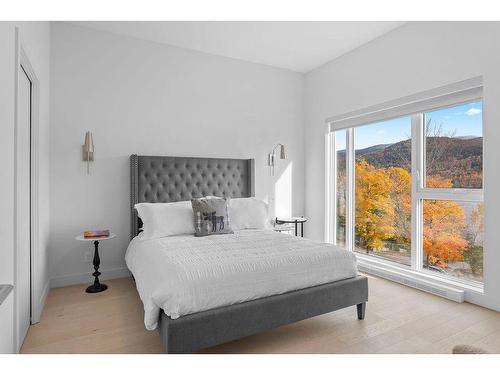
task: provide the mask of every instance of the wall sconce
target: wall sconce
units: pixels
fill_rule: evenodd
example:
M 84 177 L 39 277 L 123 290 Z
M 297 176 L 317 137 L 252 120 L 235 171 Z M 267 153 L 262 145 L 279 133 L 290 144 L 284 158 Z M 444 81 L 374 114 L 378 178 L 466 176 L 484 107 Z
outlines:
M 83 146 L 82 145 L 83 151 L 83 161 L 87 161 L 87 173 L 88 175 L 90 171 L 89 166 L 90 162 L 94 162 L 94 149 L 93 136 L 92 132 L 88 131 L 87 130 L 85 137 L 85 142 Z
M 280 147 L 280 159 L 285 159 L 287 158 L 285 146 L 283 144 L 279 143 L 278 144 L 274 146 L 271 152 L 268 156 L 268 164 L 270 168 L 271 177 L 272 176 L 274 176 L 275 170 L 276 155 L 275 153 L 277 148 Z

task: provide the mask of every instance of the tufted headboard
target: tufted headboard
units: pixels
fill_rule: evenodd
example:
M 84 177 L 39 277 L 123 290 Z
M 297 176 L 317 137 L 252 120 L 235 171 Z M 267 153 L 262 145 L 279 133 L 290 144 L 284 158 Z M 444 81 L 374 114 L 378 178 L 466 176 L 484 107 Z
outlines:
M 155 156 L 146 156 L 130 155 L 130 172 L 131 190 L 130 194 L 131 224 L 131 239 L 137 235 L 142 224 L 133 205 L 140 202 L 161 203 L 183 201 L 210 195 L 233 198 L 254 196 L 255 192 L 254 183 L 254 159 L 229 159 L 207 158 Z

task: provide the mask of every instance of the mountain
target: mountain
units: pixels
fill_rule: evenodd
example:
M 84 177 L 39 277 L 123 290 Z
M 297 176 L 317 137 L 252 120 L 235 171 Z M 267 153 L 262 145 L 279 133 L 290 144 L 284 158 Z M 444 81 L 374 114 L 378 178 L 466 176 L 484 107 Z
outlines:
M 388 147 L 394 145 L 392 144 L 380 144 L 372 146 L 363 149 L 357 150 L 356 149 L 356 153 L 357 157 L 372 154 L 381 151 Z M 341 158 L 345 157 L 345 150 L 341 150 L 337 151 L 337 153 Z
M 466 137 L 426 137 L 426 168 L 428 176 L 438 176 L 452 181 L 454 187 L 474 188 L 478 188 L 482 186 L 482 149 L 483 137 L 464 136 Z M 380 144 L 356 151 L 356 160 L 364 159 L 370 164 L 378 168 L 399 167 L 410 170 L 411 166 L 411 140 L 406 140 L 392 144 Z M 345 159 L 345 150 L 337 152 L 340 160 L 339 165 L 343 165 L 342 160 Z
M 356 152 L 358 156 L 363 155 L 374 153 L 381 151 L 382 151 L 388 147 L 392 146 L 394 144 L 381 144 L 377 145 L 371 146 L 370 147 L 363 149 L 359 150 Z

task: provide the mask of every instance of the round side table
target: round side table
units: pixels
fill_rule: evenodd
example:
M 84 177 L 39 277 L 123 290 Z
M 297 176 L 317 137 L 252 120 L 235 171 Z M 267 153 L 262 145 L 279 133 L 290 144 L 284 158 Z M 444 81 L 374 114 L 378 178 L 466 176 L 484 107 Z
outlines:
M 292 217 L 284 218 L 276 217 L 275 221 L 277 225 L 288 224 L 294 224 L 295 236 L 298 236 L 298 224 L 302 225 L 301 226 L 301 237 L 303 237 L 304 233 L 304 224 L 307 220 L 306 218 L 302 217 Z
M 94 267 L 94 271 L 92 275 L 94 276 L 94 284 L 87 287 L 86 290 L 87 293 L 98 293 L 107 290 L 107 285 L 99 283 L 99 277 L 101 274 L 99 271 L 100 261 L 98 249 L 99 241 L 107 240 L 115 238 L 115 234 L 111 233 L 108 237 L 86 238 L 82 234 L 74 238 L 79 241 L 86 241 L 88 242 L 93 241 L 95 250 L 94 251 L 93 263 Z

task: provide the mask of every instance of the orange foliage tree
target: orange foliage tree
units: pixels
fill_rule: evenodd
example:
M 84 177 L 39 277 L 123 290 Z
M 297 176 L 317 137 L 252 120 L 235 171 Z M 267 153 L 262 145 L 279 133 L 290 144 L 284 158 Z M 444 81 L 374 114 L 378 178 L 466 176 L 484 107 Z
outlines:
M 423 241 L 424 254 L 428 264 L 435 265 L 446 269 L 448 261 L 462 261 L 464 253 L 467 249 L 468 243 L 464 237 L 466 225 L 466 218 L 464 208 L 458 203 L 453 201 L 437 200 L 425 200 L 423 207 L 424 226 Z M 436 177 L 427 177 L 427 186 L 434 188 L 452 188 L 452 181 L 449 179 L 444 179 Z
M 381 250 L 384 244 L 384 240 L 390 239 L 395 235 L 394 218 L 395 212 L 391 200 L 391 183 L 384 168 L 376 168 L 362 160 L 355 165 L 356 186 L 355 199 L 356 204 L 355 221 L 356 232 L 359 237 L 361 246 L 369 252 L 371 250 Z
M 390 194 L 391 201 L 395 212 L 393 225 L 395 229 L 394 240 L 399 243 L 403 243 L 410 244 L 411 240 L 411 174 L 406 169 L 398 167 L 389 167 L 386 172 L 387 177 L 391 183 Z
M 384 246 L 384 241 L 393 240 L 399 243 L 411 243 L 411 174 L 406 169 L 397 167 L 377 168 L 371 165 L 364 160 L 359 160 L 355 165 L 356 187 L 355 205 L 356 203 L 355 221 L 356 233 L 359 239 L 361 247 L 365 248 L 368 252 L 372 250 L 382 250 Z M 464 253 L 468 247 L 468 243 L 464 237 L 466 225 L 466 217 L 463 207 L 458 203 L 452 201 L 436 200 L 425 200 L 423 208 L 423 219 L 424 223 L 423 244 L 424 256 L 428 264 L 435 265 L 445 268 L 450 261 L 462 261 Z M 452 188 L 452 180 L 435 177 L 428 177 L 426 183 L 429 188 Z

